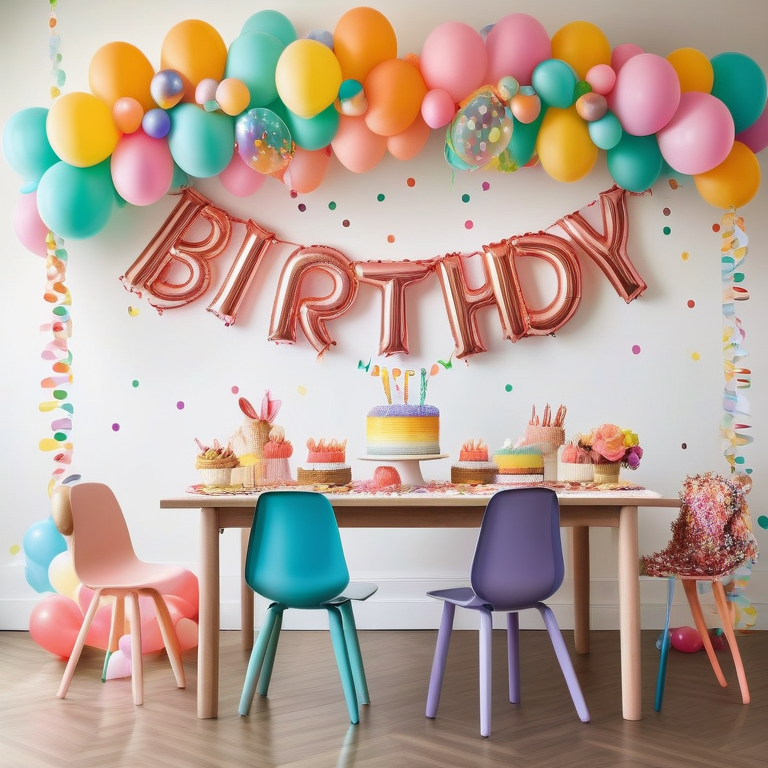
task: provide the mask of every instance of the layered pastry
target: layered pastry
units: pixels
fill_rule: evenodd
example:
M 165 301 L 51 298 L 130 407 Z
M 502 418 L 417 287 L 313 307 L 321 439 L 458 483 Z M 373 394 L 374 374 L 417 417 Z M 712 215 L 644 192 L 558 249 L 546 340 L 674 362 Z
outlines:
M 436 455 L 440 454 L 439 437 L 439 423 L 440 413 L 437 407 L 430 405 L 415 405 L 401 403 L 375 406 L 368 412 L 366 422 L 366 453 L 371 456 L 401 456 Z
M 291 442 L 285 439 L 284 429 L 275 425 L 270 432 L 269 441 L 263 446 L 263 474 L 264 482 L 268 484 L 275 483 L 288 482 L 292 480 L 289 459 L 293 453 L 293 448 Z
M 532 483 L 544 481 L 544 462 L 541 450 L 537 446 L 521 445 L 513 445 L 511 440 L 507 438 L 503 447 L 494 452 L 493 460 L 498 467 L 496 482 Z
M 232 469 L 238 467 L 239 460 L 229 445 L 222 447 L 215 439 L 212 446 L 207 446 L 196 440 L 200 451 L 196 458 L 195 466 L 200 472 L 204 486 L 228 486 L 231 482 Z
M 476 442 L 472 440 L 465 442 L 461 448 L 458 461 L 451 466 L 451 482 L 458 484 L 489 484 L 494 482 L 499 469 L 496 463 L 489 460 L 489 453 L 488 448 L 481 439 Z
M 576 443 L 568 443 L 559 450 L 557 473 L 557 481 L 585 483 L 592 482 L 594 478 L 594 465 L 589 451 Z
M 311 438 L 307 441 L 308 453 L 306 467 L 297 469 L 297 480 L 300 485 L 322 484 L 327 485 L 343 485 L 351 482 L 351 468 L 346 462 L 346 441 L 328 440 L 322 439 L 318 442 Z

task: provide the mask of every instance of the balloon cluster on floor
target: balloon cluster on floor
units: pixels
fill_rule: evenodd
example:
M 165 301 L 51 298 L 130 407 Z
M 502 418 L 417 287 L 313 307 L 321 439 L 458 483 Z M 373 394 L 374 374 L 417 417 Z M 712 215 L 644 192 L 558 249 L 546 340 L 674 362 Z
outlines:
M 300 39 L 292 22 L 278 11 L 264 10 L 250 16 L 229 49 L 215 27 L 195 18 L 177 23 L 163 38 L 158 71 L 143 52 L 128 42 L 111 42 L 98 49 L 89 63 L 89 92 L 73 92 L 58 97 L 50 109 L 28 108 L 12 116 L 3 132 L 3 147 L 8 163 L 27 181 L 22 191 L 36 195 L 37 218 L 27 203 L 18 218 L 22 243 L 30 239 L 25 228 L 47 227 L 65 238 L 84 239 L 103 229 L 116 204 L 152 205 L 174 187 L 216 175 L 232 195 L 251 196 L 270 175 L 302 194 L 320 186 L 332 155 L 353 173 L 369 172 L 388 153 L 401 160 L 410 160 L 424 148 L 432 130 L 445 130 L 444 158 L 453 169 L 510 172 L 536 164 L 558 182 L 574 182 L 590 173 L 601 150 L 606 152 L 608 169 L 616 184 L 630 191 L 644 191 L 664 173 L 691 176 L 702 198 L 718 208 L 741 207 L 754 197 L 760 185 L 759 153 L 768 143 L 767 78 L 755 61 L 739 52 L 723 52 L 710 58 L 694 48 L 679 48 L 664 58 L 632 44 L 611 45 L 599 27 L 587 21 L 568 22 L 550 37 L 541 23 L 529 14 L 512 13 L 480 31 L 462 22 L 443 22 L 426 37 L 420 53 L 398 57 L 396 33 L 385 16 L 371 7 L 358 7 L 345 12 L 332 31 L 313 30 Z

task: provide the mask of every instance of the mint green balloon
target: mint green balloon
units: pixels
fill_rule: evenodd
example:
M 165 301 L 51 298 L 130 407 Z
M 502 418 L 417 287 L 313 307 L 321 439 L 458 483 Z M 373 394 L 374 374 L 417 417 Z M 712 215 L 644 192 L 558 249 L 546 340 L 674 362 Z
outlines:
M 538 64 L 532 72 L 532 86 L 541 99 L 548 106 L 565 109 L 571 106 L 576 101 L 576 93 L 577 77 L 570 65 L 560 59 L 549 59 Z
M 215 112 L 206 112 L 195 104 L 182 103 L 170 111 L 171 129 L 168 135 L 169 148 L 174 161 L 185 173 L 198 178 L 206 178 L 218 175 L 231 162 L 235 142 L 234 117 Z
M 60 159 L 50 145 L 46 130 L 46 123 L 49 109 L 34 106 L 13 114 L 4 127 L 2 135 L 2 149 L 9 166 L 26 181 L 37 183 L 45 172 Z
M 614 148 L 607 151 L 607 166 L 610 174 L 618 186 L 632 192 L 641 192 L 647 190 L 657 181 L 662 169 L 662 158 L 655 135 L 635 136 L 625 132 L 619 142 Z
M 76 167 L 60 161 L 49 168 L 43 175 L 38 185 L 37 194 L 38 211 L 44 224 L 57 235 L 67 239 L 87 239 L 101 231 L 107 223 L 114 207 L 117 194 L 111 179 L 110 158 L 90 167 Z
M 275 73 L 278 60 L 286 45 L 275 36 L 266 32 L 253 30 L 241 33 L 230 45 L 225 66 L 224 77 L 240 79 L 248 88 L 250 93 L 249 109 L 257 107 L 265 107 L 278 96 L 275 80 Z
M 255 31 L 263 32 L 272 35 L 282 42 L 285 47 L 296 40 L 298 36 L 295 28 L 292 22 L 283 14 L 274 10 L 263 10 L 256 13 L 247 19 L 242 28 L 241 34 L 246 32 Z
M 334 105 L 332 104 L 323 111 L 311 118 L 304 118 L 294 114 L 286 108 L 283 118 L 289 129 L 294 142 L 299 147 L 310 151 L 320 149 L 329 145 L 338 131 L 340 117 Z
M 513 117 L 513 126 L 512 137 L 506 151 L 509 159 L 516 168 L 522 167 L 530 161 L 534 154 L 536 141 L 540 127 L 547 110 L 543 104 L 537 119 L 528 124 L 522 123 Z
M 623 129 L 617 117 L 612 112 L 607 112 L 602 118 L 587 123 L 588 130 L 591 140 L 599 149 L 608 150 L 612 149 L 618 144 L 622 137 L 623 133 Z
M 758 119 L 765 108 L 768 92 L 766 76 L 755 61 L 744 54 L 736 52 L 725 52 L 712 57 L 711 61 L 714 77 L 711 93 L 727 106 L 734 120 L 736 135 L 746 129 Z

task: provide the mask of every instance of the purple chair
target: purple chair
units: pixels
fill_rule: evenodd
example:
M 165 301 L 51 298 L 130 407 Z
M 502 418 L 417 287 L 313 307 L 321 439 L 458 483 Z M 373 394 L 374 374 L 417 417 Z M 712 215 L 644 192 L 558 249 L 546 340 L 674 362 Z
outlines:
M 470 573 L 470 587 L 460 587 L 431 591 L 427 595 L 445 601 L 431 673 L 426 708 L 426 717 L 434 718 L 437 713 L 456 606 L 476 610 L 480 616 L 479 651 L 480 707 L 480 732 L 485 738 L 491 733 L 492 615 L 495 610 L 507 613 L 508 664 L 509 668 L 509 698 L 512 703 L 520 703 L 519 610 L 537 608 L 544 621 L 579 717 L 584 722 L 590 721 L 589 712 L 553 611 L 542 602 L 556 592 L 563 580 L 564 566 L 560 536 L 558 499 L 554 490 L 542 487 L 502 489 L 489 500 L 481 525 Z

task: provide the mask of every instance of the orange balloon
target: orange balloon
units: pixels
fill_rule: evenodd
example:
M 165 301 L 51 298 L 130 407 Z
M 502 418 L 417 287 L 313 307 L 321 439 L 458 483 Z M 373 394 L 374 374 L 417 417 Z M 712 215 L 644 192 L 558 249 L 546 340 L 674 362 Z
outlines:
M 579 79 L 584 80 L 588 71 L 597 64 L 611 64 L 611 46 L 605 34 L 593 23 L 585 21 L 572 21 L 561 28 L 551 37 L 552 49 L 552 58 L 564 61 L 570 65 L 576 72 Z
M 307 150 L 297 147 L 293 158 L 283 173 L 282 181 L 285 185 L 299 193 L 308 193 L 320 186 L 327 170 L 330 159 L 330 152 L 328 148 L 324 148 L 316 150 Z
M 172 27 L 164 38 L 161 49 L 161 70 L 172 69 L 180 74 L 184 87 L 183 101 L 195 103 L 195 92 L 198 82 L 209 77 L 219 82 L 223 79 L 227 53 L 227 47 L 217 30 L 205 21 L 190 19 L 181 22 Z
M 724 161 L 713 169 L 694 176 L 695 185 L 703 199 L 710 204 L 721 209 L 738 208 L 744 206 L 756 195 L 760 185 L 761 177 L 760 165 L 755 153 L 740 141 L 734 141 L 733 147 Z
M 420 112 L 422 101 L 427 91 L 427 87 L 418 69 L 408 62 L 400 59 L 391 59 L 374 66 L 365 81 L 364 88 L 369 104 L 365 117 L 368 127 L 377 134 L 385 136 L 392 136 L 400 133 L 408 128 Z
M 103 46 L 95 53 L 90 62 L 88 75 L 90 91 L 111 107 L 121 97 L 130 97 L 138 101 L 145 112 L 156 106 L 150 92 L 150 84 L 154 74 L 153 66 L 141 50 L 127 42 L 112 42 Z
M 666 58 L 676 71 L 680 82 L 681 92 L 698 91 L 710 93 L 714 82 L 714 69 L 709 59 L 699 50 L 692 48 L 680 48 L 669 54 Z
M 397 41 L 393 27 L 382 13 L 370 7 L 357 7 L 346 12 L 338 21 L 333 34 L 334 52 L 341 66 L 343 80 L 354 79 L 363 84 L 372 69 L 379 63 L 397 57 Z
M 431 129 L 419 114 L 408 128 L 398 134 L 388 137 L 387 142 L 387 150 L 396 158 L 400 160 L 409 160 L 416 156 L 425 146 L 431 134 Z
M 387 138 L 374 133 L 367 127 L 364 117 L 352 117 L 341 115 L 337 132 L 331 143 L 332 148 L 339 161 L 348 169 L 357 173 L 364 173 L 376 166 L 385 155 L 387 148 Z

